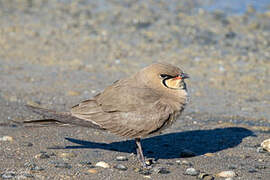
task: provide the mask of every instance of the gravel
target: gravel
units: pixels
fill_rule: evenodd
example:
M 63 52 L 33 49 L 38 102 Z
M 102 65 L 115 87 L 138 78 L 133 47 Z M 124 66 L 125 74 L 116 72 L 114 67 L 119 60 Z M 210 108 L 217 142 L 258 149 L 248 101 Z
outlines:
M 185 175 L 195 176 L 199 175 L 199 171 L 198 171 L 194 168 L 190 168 L 186 169 L 186 170 L 184 174 Z
M 180 2 L 175 0 L 169 1 L 72 1 L 14 0 L 1 3 L 0 10 L 0 141 L 0 177 L 15 177 L 34 173 L 34 179 L 141 179 L 145 178 L 160 179 L 193 179 L 197 176 L 183 175 L 188 168 L 194 168 L 210 175 L 204 178 L 211 178 L 219 172 L 228 170 L 237 173 L 236 179 L 268 179 L 270 163 L 269 152 L 260 144 L 269 138 L 270 127 L 269 118 L 270 84 L 269 80 L 270 58 L 270 15 L 267 1 L 257 1 L 252 7 L 238 1 L 226 1 L 234 10 L 228 13 L 229 9 L 220 7 L 219 1 L 206 1 L 184 0 Z M 187 87 L 191 98 L 183 114 L 171 128 L 165 130 L 164 134 L 143 139 L 142 144 L 146 158 L 154 160 L 148 170 L 143 170 L 136 157 L 128 155 L 136 152 L 134 141 L 93 129 L 62 125 L 55 126 L 47 125 L 40 127 L 22 127 L 19 121 L 43 118 L 25 109 L 24 104 L 33 104 L 61 111 L 66 111 L 79 102 L 90 98 L 118 79 L 134 74 L 140 69 L 154 62 L 167 62 L 180 67 L 192 77 L 187 80 Z M 103 161 L 112 166 L 108 168 L 95 167 L 95 163 Z M 125 172 L 114 168 L 119 163 L 128 168 Z M 118 161 L 115 157 L 124 155 L 129 159 L 125 161 Z M 170 173 L 158 173 L 159 167 L 165 168 Z M 193 155 L 183 156 L 183 150 L 188 150 Z M 28 167 L 23 165 L 29 161 L 35 164 Z M 65 155 L 59 156 L 60 153 L 70 153 L 76 156 Z M 30 171 L 25 173 L 23 167 Z M 92 163 L 80 164 L 84 161 Z M 92 173 L 87 171 L 94 168 Z

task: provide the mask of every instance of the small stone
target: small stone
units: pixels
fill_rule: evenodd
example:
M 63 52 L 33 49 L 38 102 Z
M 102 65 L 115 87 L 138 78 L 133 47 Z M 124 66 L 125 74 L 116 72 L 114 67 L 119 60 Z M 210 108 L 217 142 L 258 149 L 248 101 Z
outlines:
M 76 91 L 71 91 L 73 90 L 67 92 L 68 97 L 69 96 L 76 96 L 80 95 L 80 92 Z
M 147 175 L 146 175 L 142 177 L 146 178 L 151 179 L 151 176 Z
M 15 96 L 10 96 L 9 99 L 9 101 L 14 102 L 18 101 L 18 98 Z
M 33 178 L 35 177 L 31 174 L 27 173 L 23 173 L 21 174 L 17 176 L 16 175 L 16 179 L 28 179 Z
M 140 168 L 134 168 L 134 170 L 133 168 L 134 172 L 139 172 L 140 170 Z
M 38 166 L 34 163 L 30 162 L 28 162 L 24 164 L 25 167 L 30 168 L 31 171 L 42 171 L 45 169 L 43 168 Z
M 212 176 L 211 175 L 204 177 L 203 180 L 212 180 L 216 179 Z
M 231 31 L 225 34 L 225 36 L 226 38 L 231 39 L 235 38 L 236 37 L 236 33 Z
M 84 166 L 91 166 L 93 164 L 89 161 L 83 161 L 78 164 L 80 164 Z
M 51 146 L 46 149 L 65 149 L 65 146 L 55 145 Z
M 188 168 L 188 170 L 187 168 L 184 174 L 184 175 L 197 176 L 199 173 L 196 169 L 192 168 Z
M 21 146 L 28 147 L 30 147 L 34 145 L 30 142 L 23 142 L 22 141 Z
M 208 157 L 212 157 L 215 156 L 214 153 L 205 153 L 204 155 Z
M 9 136 L 4 136 L 0 138 L 0 141 L 9 141 L 9 142 L 13 141 L 13 137 Z
M 6 171 L 8 172 L 4 172 L 1 177 L 4 179 L 10 179 L 14 178 L 16 174 L 14 173 L 16 172 L 10 171 Z
M 203 179 L 207 176 L 209 176 L 209 174 L 202 172 L 200 173 L 199 173 L 198 177 L 199 179 Z
M 192 163 L 185 160 L 181 161 L 179 160 L 178 159 L 177 164 L 191 167 L 192 165 Z
M 126 171 L 128 168 L 125 166 L 121 164 L 117 164 L 114 168 L 122 171 Z
M 71 158 L 76 157 L 76 154 L 72 153 L 60 153 L 59 152 L 58 157 L 65 158 Z
M 231 178 L 226 178 L 223 180 L 233 180 L 233 178 L 229 177 Z
M 110 165 L 107 163 L 103 161 L 101 161 L 95 164 L 97 165 L 94 166 L 99 167 L 106 168 L 110 168 Z
M 264 165 L 257 164 L 256 166 L 255 164 L 255 168 L 258 169 L 264 169 L 268 168 Z
M 231 178 L 236 176 L 236 173 L 233 171 L 223 171 L 217 174 L 218 177 L 228 178 Z
M 33 171 L 43 171 L 44 169 L 44 168 L 37 166 L 32 167 L 30 170 Z
M 72 167 L 72 166 L 65 162 L 57 162 L 55 165 L 56 168 L 64 168 L 71 169 Z
M 152 159 L 148 159 L 145 161 L 146 165 L 150 166 L 156 162 Z
M 152 170 L 153 172 L 161 174 L 166 174 L 170 173 L 170 171 L 163 167 L 154 167 Z
M 228 168 L 228 169 L 233 170 L 233 169 L 237 169 L 237 166 L 235 165 L 230 165 Z
M 41 102 L 36 102 L 29 100 L 28 100 L 26 104 L 32 106 L 37 106 L 37 107 L 41 105 Z
M 180 160 L 176 160 L 175 162 L 180 165 L 181 163 L 181 161 Z
M 265 153 L 267 151 L 262 147 L 258 147 L 256 150 L 256 152 L 261 153 Z
M 269 152 L 270 152 L 270 139 L 268 139 L 264 140 L 261 144 L 261 147 L 265 150 Z
M 117 64 L 119 64 L 121 62 L 120 59 L 116 59 L 115 62 Z
M 139 174 L 146 175 L 146 176 L 151 175 L 151 173 L 150 169 L 140 169 L 139 172 Z
M 180 153 L 181 158 L 182 157 L 193 157 L 197 155 L 193 152 L 189 150 L 186 149 L 184 150 Z
M 250 173 L 254 173 L 259 172 L 257 170 L 253 169 L 249 169 L 248 172 Z
M 93 168 L 90 169 L 86 171 L 90 173 L 92 174 L 95 174 L 99 172 L 95 169 Z
M 118 161 L 127 161 L 129 159 L 125 156 L 117 156 L 116 159 Z
M 35 156 L 36 159 L 46 159 L 51 157 L 45 152 L 41 152 L 43 153 L 40 153 L 36 155 Z
M 47 153 L 51 158 L 51 156 L 55 156 L 57 155 L 53 152 L 49 153 Z

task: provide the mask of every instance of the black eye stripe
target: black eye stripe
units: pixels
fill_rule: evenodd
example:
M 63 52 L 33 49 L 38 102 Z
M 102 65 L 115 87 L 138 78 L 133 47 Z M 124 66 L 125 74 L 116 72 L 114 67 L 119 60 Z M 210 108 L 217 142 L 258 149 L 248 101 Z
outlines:
M 159 76 L 164 79 L 168 79 L 173 77 L 172 76 L 165 74 L 160 74 Z
M 160 74 L 161 79 L 162 78 L 166 78 L 168 76 L 165 74 Z

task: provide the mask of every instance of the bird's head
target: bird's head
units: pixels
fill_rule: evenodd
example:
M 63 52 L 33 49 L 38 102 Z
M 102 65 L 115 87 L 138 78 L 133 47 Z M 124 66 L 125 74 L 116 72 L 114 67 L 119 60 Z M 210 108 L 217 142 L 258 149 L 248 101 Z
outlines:
M 148 87 L 155 89 L 159 89 L 165 91 L 182 91 L 182 90 L 186 91 L 186 84 L 184 80 L 187 78 L 189 78 L 188 74 L 184 73 L 181 69 L 175 66 L 169 64 L 161 63 L 157 63 L 149 66 L 145 68 L 140 72 L 141 76 L 141 77 Z

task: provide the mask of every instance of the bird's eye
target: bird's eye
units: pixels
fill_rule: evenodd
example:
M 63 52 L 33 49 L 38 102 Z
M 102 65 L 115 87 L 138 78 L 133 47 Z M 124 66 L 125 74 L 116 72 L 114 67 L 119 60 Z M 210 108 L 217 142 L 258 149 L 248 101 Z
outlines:
M 160 74 L 159 76 L 164 79 L 170 76 L 166 74 Z

